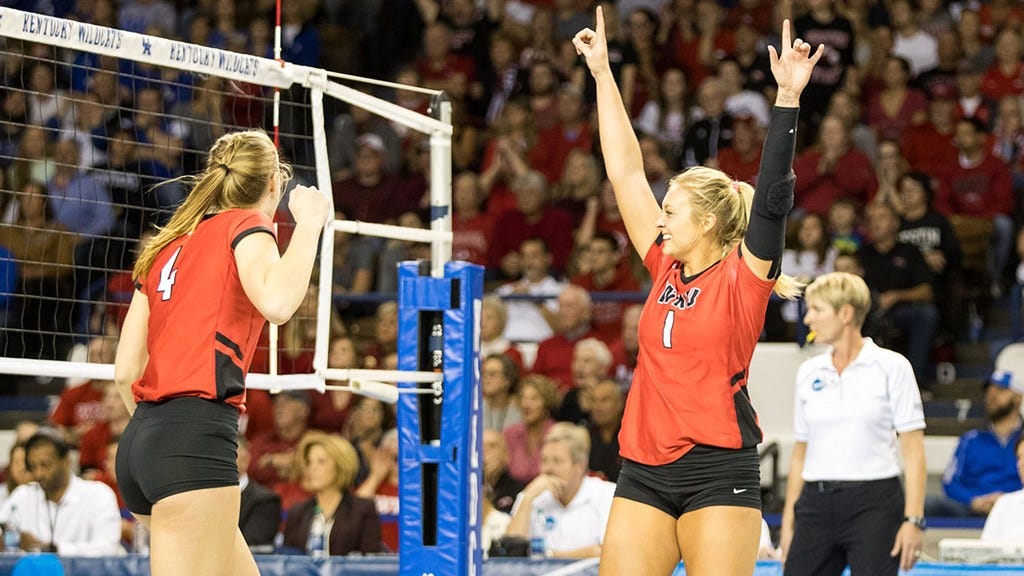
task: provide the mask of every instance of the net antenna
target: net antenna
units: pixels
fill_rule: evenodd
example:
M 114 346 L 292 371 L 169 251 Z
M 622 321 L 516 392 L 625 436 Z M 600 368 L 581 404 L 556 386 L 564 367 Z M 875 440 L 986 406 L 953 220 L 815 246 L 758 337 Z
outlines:
M 273 391 L 294 388 L 327 390 L 327 380 L 349 380 L 352 392 L 383 396 L 377 384 L 382 381 L 431 383 L 431 388 L 412 390 L 408 393 L 441 395 L 442 374 L 434 372 L 337 370 L 327 368 L 328 339 L 332 307 L 333 237 L 337 231 L 431 244 L 431 277 L 442 278 L 452 250 L 451 213 L 451 105 L 441 92 L 432 91 L 435 117 L 424 115 L 335 82 L 326 70 L 142 34 L 0 7 L 0 41 L 16 40 L 49 46 L 63 51 L 112 57 L 138 65 L 178 70 L 200 77 L 211 77 L 273 89 L 276 94 L 297 85 L 309 91 L 309 103 L 300 107 L 310 118 L 314 164 L 310 178 L 322 192 L 332 190 L 323 102 L 325 94 L 430 136 L 430 230 L 422 230 L 372 223 L 332 219 L 326 224 L 321 247 L 316 336 L 312 374 L 285 375 L 249 373 L 246 387 Z M 113 380 L 113 364 L 0 357 L 0 373 L 19 375 Z M 348 81 L 380 82 L 346 75 Z M 333 196 L 327 195 L 333 212 Z

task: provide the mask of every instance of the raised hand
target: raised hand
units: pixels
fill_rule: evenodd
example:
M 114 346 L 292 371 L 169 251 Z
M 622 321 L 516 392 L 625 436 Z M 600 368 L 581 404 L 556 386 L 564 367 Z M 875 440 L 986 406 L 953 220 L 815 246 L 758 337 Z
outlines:
M 814 54 L 811 55 L 812 46 L 798 38 L 794 41 L 791 34 L 791 22 L 787 19 L 783 21 L 782 36 L 782 50 L 780 55 L 773 46 L 768 46 L 771 69 L 780 91 L 798 97 L 809 81 L 814 67 L 824 53 L 825 49 L 824 45 L 820 44 Z
M 319 226 L 323 225 L 328 218 L 330 212 L 328 199 L 317 188 L 300 185 L 291 190 L 288 205 L 296 224 L 307 220 L 312 224 Z
M 578 54 L 584 56 L 589 69 L 594 76 L 610 72 L 604 22 L 602 9 L 599 5 L 596 9 L 596 17 L 595 30 L 586 28 L 577 33 L 572 41 Z

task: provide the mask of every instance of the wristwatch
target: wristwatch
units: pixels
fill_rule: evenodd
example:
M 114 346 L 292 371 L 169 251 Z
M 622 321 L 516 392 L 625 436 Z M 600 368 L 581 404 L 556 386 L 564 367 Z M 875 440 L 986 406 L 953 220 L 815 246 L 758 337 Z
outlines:
M 926 530 L 927 526 L 926 519 L 922 516 L 903 516 L 903 523 L 910 523 L 917 527 L 923 531 Z

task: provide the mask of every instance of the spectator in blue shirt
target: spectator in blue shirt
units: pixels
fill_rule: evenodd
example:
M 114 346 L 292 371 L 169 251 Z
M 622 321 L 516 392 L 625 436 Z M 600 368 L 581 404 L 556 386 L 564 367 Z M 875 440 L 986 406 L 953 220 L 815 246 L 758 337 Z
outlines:
M 57 143 L 55 158 L 57 165 L 56 173 L 48 185 L 48 193 L 55 220 L 72 232 L 85 236 L 96 236 L 104 234 L 112 228 L 115 217 L 108 190 L 89 173 L 81 169 L 79 143 L 73 139 L 64 139 Z
M 1010 372 L 996 371 L 985 381 L 985 407 L 989 423 L 988 428 L 973 430 L 963 435 L 944 476 L 945 497 L 929 496 L 926 505 L 926 515 L 955 516 L 987 515 L 995 502 L 1002 494 L 1022 490 L 1022 483 L 1017 471 L 1014 448 L 1022 434 L 1021 406 L 1024 389 L 1020 381 Z

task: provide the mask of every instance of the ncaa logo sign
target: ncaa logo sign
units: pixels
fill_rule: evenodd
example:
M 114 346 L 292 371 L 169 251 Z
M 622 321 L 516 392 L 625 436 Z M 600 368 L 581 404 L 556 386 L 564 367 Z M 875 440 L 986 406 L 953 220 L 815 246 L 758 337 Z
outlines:
M 812 390 L 817 391 L 821 391 L 824 387 L 824 383 L 820 378 L 816 378 L 812 383 L 811 386 Z

